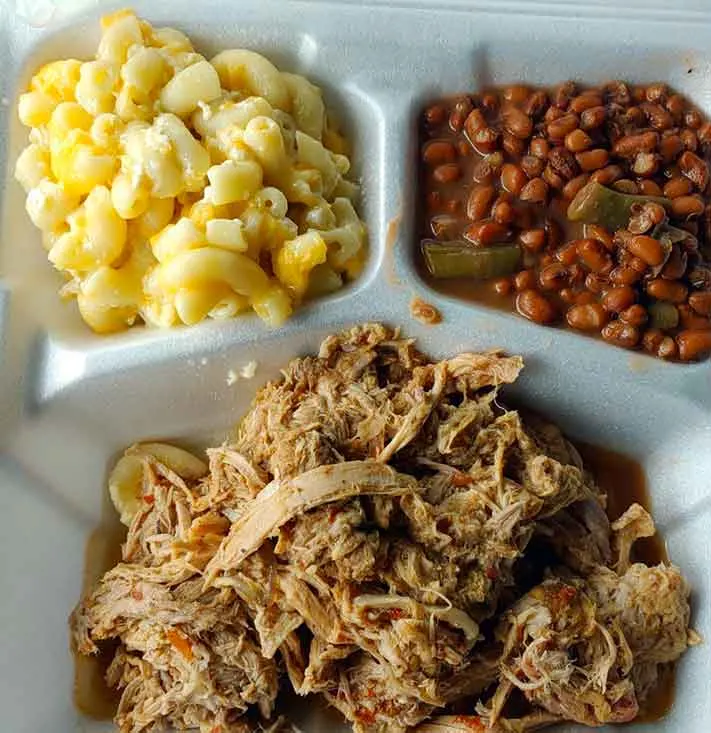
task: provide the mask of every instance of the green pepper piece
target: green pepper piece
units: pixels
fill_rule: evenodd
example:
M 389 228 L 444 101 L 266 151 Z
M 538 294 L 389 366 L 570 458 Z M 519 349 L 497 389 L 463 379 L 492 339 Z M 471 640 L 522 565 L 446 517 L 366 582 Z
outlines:
M 438 279 L 445 279 L 459 277 L 470 277 L 477 280 L 482 280 L 509 275 L 517 270 L 521 259 L 521 251 L 517 245 L 502 245 L 485 248 L 477 248 L 466 242 L 458 240 L 443 242 L 432 240 L 423 240 L 421 246 L 428 269 L 432 276 Z
M 623 194 L 593 181 L 582 188 L 570 203 L 567 212 L 568 220 L 600 225 L 612 232 L 627 226 L 631 215 L 633 205 L 655 202 L 670 210 L 672 202 L 666 198 L 642 195 Z
M 650 318 L 649 323 L 650 327 L 665 330 L 676 328 L 679 321 L 679 314 L 675 305 L 669 302 L 661 301 L 655 301 L 648 306 L 648 310 Z

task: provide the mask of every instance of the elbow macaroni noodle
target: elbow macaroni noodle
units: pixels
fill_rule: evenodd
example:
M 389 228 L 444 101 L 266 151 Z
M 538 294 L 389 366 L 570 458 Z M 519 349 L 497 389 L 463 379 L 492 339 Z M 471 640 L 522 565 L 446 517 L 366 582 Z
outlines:
M 250 309 L 271 325 L 280 325 L 303 299 L 336 290 L 359 273 L 365 257 L 366 231 L 352 204 L 358 188 L 346 178 L 350 167 L 345 142 L 329 123 L 320 90 L 302 76 L 281 72 L 256 52 L 240 49 L 222 51 L 209 62 L 194 50 L 188 38 L 173 28 L 155 28 L 127 10 L 102 18 L 102 36 L 94 61 L 62 60 L 46 64 L 35 74 L 18 104 L 19 118 L 30 129 L 30 143 L 16 160 L 15 177 L 27 192 L 26 209 L 32 222 L 40 231 L 50 262 L 67 277 L 61 295 L 76 298 L 81 316 L 93 330 L 103 333 L 121 330 L 141 321 L 159 327 L 196 323 L 205 318 L 227 318 Z

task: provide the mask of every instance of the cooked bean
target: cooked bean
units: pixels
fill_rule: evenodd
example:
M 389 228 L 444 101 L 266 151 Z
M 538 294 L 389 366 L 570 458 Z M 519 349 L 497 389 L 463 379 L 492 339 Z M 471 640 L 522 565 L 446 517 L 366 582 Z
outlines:
M 468 115 L 464 123 L 464 129 L 469 138 L 472 139 L 476 133 L 483 129 L 487 128 L 487 122 L 481 110 L 475 107 Z
M 522 104 L 527 100 L 530 94 L 530 90 L 527 86 L 520 84 L 514 84 L 504 88 L 501 95 L 505 101 L 515 104 Z
M 612 184 L 613 189 L 622 193 L 628 194 L 635 195 L 639 194 L 639 188 L 638 184 L 634 181 L 630 179 L 620 179 Z
M 692 151 L 696 151 L 698 147 L 698 139 L 694 131 L 685 127 L 684 129 L 680 131 L 680 138 L 686 150 Z
M 576 245 L 577 253 L 581 260 L 588 268 L 594 272 L 598 272 L 604 268 L 610 261 L 609 255 L 604 247 L 598 240 L 590 238 L 577 240 Z
M 617 265 L 611 272 L 609 278 L 610 282 L 616 285 L 632 285 L 641 279 L 642 273 L 626 265 Z
M 606 341 L 626 348 L 632 348 L 636 346 L 640 338 L 640 334 L 637 328 L 620 320 L 616 320 L 607 324 L 601 331 L 602 338 Z
M 687 304 L 677 304 L 677 309 L 680 325 L 683 330 L 703 330 L 711 327 L 711 321 L 707 317 L 699 315 Z
M 502 111 L 501 116 L 501 120 L 505 130 L 517 138 L 526 139 L 530 136 L 533 130 L 533 121 L 526 113 L 514 106 L 506 106 Z M 527 91 L 526 96 L 529 96 Z
M 640 108 L 652 128 L 661 131 L 673 127 L 673 121 L 671 115 L 665 108 L 658 104 L 650 103 L 643 103 Z
M 579 287 L 583 286 L 588 273 L 583 266 L 576 262 L 568 266 L 569 281 L 572 286 Z
M 643 111 L 638 107 L 630 107 L 624 111 L 623 120 L 624 125 L 628 128 L 637 128 L 643 126 L 645 122 L 645 117 Z
M 548 156 L 549 163 L 556 172 L 565 179 L 569 180 L 576 176 L 578 172 L 578 166 L 574 155 L 563 146 L 553 147 Z
M 546 234 L 544 229 L 540 228 L 523 230 L 519 235 L 519 240 L 523 248 L 527 251 L 533 253 L 539 253 L 545 248 L 546 242 Z
M 684 117 L 684 124 L 693 130 L 696 130 L 700 128 L 703 122 L 702 118 L 700 114 L 696 109 L 690 109 L 685 112 Z
M 461 170 L 458 164 L 454 163 L 445 163 L 436 167 L 433 172 L 433 178 L 439 183 L 450 183 L 458 179 L 461 175 Z
M 492 284 L 493 289 L 496 294 L 503 296 L 508 295 L 512 292 L 513 286 L 510 278 L 500 278 L 494 281 Z
M 528 289 L 519 293 L 516 299 L 516 309 L 520 314 L 528 319 L 537 323 L 544 324 L 552 323 L 556 320 L 558 315 L 555 306 L 543 295 L 536 290 L 532 289 Z
M 533 203 L 544 203 L 547 201 L 548 191 L 548 185 L 541 177 L 536 177 L 527 182 L 520 191 L 520 197 L 522 201 L 527 201 Z
M 486 127 L 477 131 L 469 138 L 477 151 L 482 154 L 490 153 L 498 148 L 499 134 L 494 128 Z
M 664 359 L 672 359 L 676 358 L 678 351 L 676 343 L 672 337 L 664 335 L 663 331 L 653 328 L 646 331 L 642 339 L 642 345 L 645 351 Z
M 659 152 L 664 163 L 667 164 L 675 160 L 678 155 L 684 150 L 684 145 L 679 134 L 674 134 L 662 138 L 659 144 Z
M 498 174 L 503 164 L 503 156 L 501 152 L 495 152 L 480 159 L 475 165 L 472 172 L 472 180 L 477 183 L 490 182 L 493 176 Z
M 577 85 L 571 81 L 566 81 L 557 87 L 553 96 L 553 104 L 560 109 L 565 109 L 569 106 L 570 101 L 577 93 Z
M 515 136 L 508 132 L 504 132 L 501 141 L 501 146 L 506 153 L 513 158 L 520 158 L 523 154 L 525 150 L 525 141 Z
M 562 189 L 565 184 L 565 180 L 550 164 L 545 167 L 542 176 L 543 180 L 552 188 L 558 190 Z
M 647 282 L 647 293 L 658 300 L 679 304 L 685 302 L 688 292 L 688 288 L 681 282 L 677 280 L 668 280 L 657 278 Z
M 697 331 L 683 331 L 677 335 L 676 340 L 679 352 L 679 358 L 684 361 L 688 361 L 695 360 L 707 354 L 711 351 L 711 329 L 704 331 L 701 330 Z
M 688 263 L 688 253 L 676 244 L 672 249 L 668 258 L 660 274 L 662 278 L 670 280 L 676 280 L 682 278 L 686 271 Z
M 663 193 L 661 188 L 654 180 L 648 179 L 643 179 L 638 181 L 639 192 L 644 195 L 651 196 L 662 197 Z
M 562 142 L 567 135 L 578 127 L 579 121 L 578 115 L 574 113 L 568 113 L 550 122 L 547 127 L 547 132 L 550 139 Z
M 605 290 L 606 282 L 597 273 L 589 272 L 585 278 L 585 286 L 591 293 L 600 294 Z
M 521 292 L 527 290 L 535 288 L 537 285 L 537 280 L 535 272 L 530 269 L 519 271 L 515 276 L 513 280 L 514 286 L 517 292 Z
M 477 246 L 482 247 L 497 243 L 506 242 L 511 238 L 511 233 L 507 226 L 488 219 L 471 223 L 464 231 L 463 237 Z
M 544 160 L 533 155 L 526 155 L 521 158 L 520 164 L 522 169 L 529 179 L 532 179 L 540 176 L 545 168 L 545 162 Z
M 569 105 L 569 110 L 578 114 L 579 114 L 589 109 L 602 106 L 603 102 L 602 97 L 597 91 L 587 91 L 572 99 Z
M 501 173 L 501 184 L 504 189 L 517 196 L 527 181 L 527 177 L 520 167 L 511 163 L 506 163 L 502 166 Z
M 498 223 L 504 225 L 509 225 L 514 221 L 515 215 L 514 207 L 508 199 L 500 196 L 498 200 L 493 205 L 491 214 L 493 219 Z
M 576 154 L 576 160 L 581 169 L 586 172 L 597 171 L 608 165 L 609 159 L 609 152 L 602 148 L 597 148 Z
M 623 311 L 633 305 L 636 299 L 635 290 L 629 286 L 619 286 L 608 289 L 603 296 L 601 300 L 602 305 L 608 312 L 617 313 Z
M 603 227 L 593 224 L 586 224 L 584 227 L 584 234 L 585 238 L 589 238 L 596 239 L 601 242 L 606 249 L 610 252 L 614 251 L 615 247 L 612 235 Z
M 481 108 L 484 110 L 492 113 L 498 110 L 499 106 L 499 102 L 498 95 L 491 93 L 485 93 L 481 99 Z
M 695 186 L 698 190 L 703 192 L 707 186 L 709 178 L 709 172 L 707 163 L 694 153 L 688 150 L 679 157 L 678 164 L 681 171 Z
M 673 176 L 664 186 L 663 193 L 666 198 L 672 199 L 688 195 L 693 191 L 693 185 L 688 178 L 681 176 Z
M 598 302 L 585 305 L 576 305 L 572 307 L 567 311 L 566 316 L 567 323 L 573 328 L 586 331 L 599 331 L 607 323 L 609 316 L 603 307 Z
M 467 199 L 466 210 L 466 214 L 468 218 L 474 221 L 478 221 L 488 216 L 496 191 L 493 185 L 487 184 L 480 184 L 473 186 Z
M 639 206 L 636 210 L 633 206 L 633 212 L 628 224 L 628 230 L 633 234 L 644 234 L 663 221 L 666 216 L 666 212 L 663 206 L 655 202 L 649 202 Z
M 571 265 L 577 261 L 578 255 L 577 245 L 579 240 L 574 240 L 569 242 L 558 249 L 555 253 L 555 257 L 558 261 L 567 266 Z
M 445 107 L 439 103 L 428 108 L 427 109 L 424 114 L 425 122 L 430 126 L 437 126 L 443 123 L 447 116 L 447 111 Z
M 545 124 L 549 124 L 551 122 L 564 116 L 565 112 L 561 109 L 551 104 L 545 112 L 543 120 Z
M 656 354 L 657 351 L 662 342 L 665 337 L 664 332 L 657 328 L 651 328 L 646 330 L 642 339 L 642 347 L 647 351 L 651 353 Z
M 605 122 L 607 115 L 606 110 L 604 106 L 597 106 L 585 110 L 581 113 L 580 120 L 580 128 L 587 131 L 598 129 Z
M 454 146 L 451 142 L 440 140 L 436 140 L 428 143 L 424 148 L 422 155 L 424 162 L 430 165 L 437 165 L 445 163 L 451 163 L 457 160 L 457 152 Z
M 541 269 L 538 279 L 540 286 L 543 290 L 555 291 L 559 290 L 567 284 L 568 278 L 568 270 L 561 262 L 554 262 Z
M 455 132 L 460 132 L 465 125 L 467 119 L 472 110 L 473 106 L 472 100 L 467 97 L 456 101 L 449 118 L 449 127 Z
M 637 235 L 628 240 L 626 245 L 627 249 L 636 257 L 643 261 L 647 265 L 654 267 L 659 266 L 664 260 L 664 252 L 660 243 L 658 240 L 646 235 Z
M 635 174 L 642 177 L 650 177 L 655 174 L 659 166 L 658 156 L 656 154 L 647 152 L 640 152 L 635 157 L 632 165 L 632 169 Z
M 566 135 L 564 142 L 566 148 L 572 153 L 580 153 L 590 148 L 593 143 L 592 138 L 584 131 L 578 128 L 574 130 Z
M 577 294 L 576 291 L 569 287 L 564 287 L 566 288 L 561 289 L 558 294 L 561 300 L 568 305 L 575 305 L 576 303 Z
M 548 96 L 546 92 L 542 90 L 532 92 L 523 104 L 522 109 L 524 113 L 533 119 L 539 117 L 546 107 L 548 103 Z
M 661 102 L 663 103 L 668 95 L 668 88 L 662 82 L 649 85 L 646 90 L 646 97 L 649 102 Z
M 686 106 L 684 99 L 680 94 L 674 94 L 669 96 L 664 105 L 671 115 L 675 122 L 680 122 L 683 116 Z
M 650 131 L 625 136 L 619 139 L 613 146 L 613 153 L 621 157 L 630 158 L 635 156 L 641 152 L 650 152 L 655 149 L 659 141 L 659 133 Z
M 698 216 L 704 211 L 704 204 L 703 199 L 695 195 L 689 195 L 685 196 L 680 196 L 672 200 L 672 210 L 675 216 L 679 218 L 688 218 Z
M 541 137 L 533 137 L 529 145 L 530 154 L 541 159 L 547 159 L 548 153 L 550 149 L 550 145 L 546 139 Z
M 579 174 L 567 182 L 562 189 L 562 196 L 567 201 L 572 201 L 580 190 L 590 181 L 590 174 L 586 173 Z
M 637 327 L 644 325 L 648 319 L 648 314 L 645 308 L 638 304 L 634 304 L 623 310 L 619 314 L 619 318 L 624 322 L 632 326 Z
M 631 94 L 627 84 L 621 81 L 615 80 L 605 85 L 605 90 L 609 101 L 621 105 L 629 105 L 631 101 Z
M 697 132 L 697 138 L 699 142 L 705 145 L 711 142 L 711 122 L 705 122 L 699 129 Z
M 698 314 L 707 317 L 711 317 L 711 291 L 703 291 L 701 292 L 695 292 L 690 295 L 688 301 L 690 307 Z

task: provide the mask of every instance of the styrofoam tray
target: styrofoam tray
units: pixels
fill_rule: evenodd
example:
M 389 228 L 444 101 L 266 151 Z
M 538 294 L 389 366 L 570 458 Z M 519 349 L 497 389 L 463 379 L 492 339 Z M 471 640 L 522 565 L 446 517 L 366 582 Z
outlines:
M 580 7 L 567 2 L 422 2 L 402 0 L 366 4 L 278 0 L 134 2 L 136 11 L 155 23 L 180 27 L 204 54 L 239 45 L 263 52 L 281 67 L 311 76 L 348 121 L 364 192 L 362 208 L 370 230 L 371 258 L 365 274 L 347 290 L 302 309 L 282 330 L 269 331 L 254 317 L 169 331 L 139 329 L 104 338 L 89 333 L 71 305 L 60 305 L 56 293 L 58 281 L 23 210 L 23 194 L 10 173 L 26 136 L 13 112 L 16 99 L 35 67 L 49 59 L 92 55 L 98 39 L 98 16 L 109 7 L 93 0 L 0 0 L 0 162 L 3 172 L 0 262 L 0 704 L 3 732 L 26 733 L 112 730 L 112 725 L 85 720 L 72 706 L 73 662 L 68 649 L 67 615 L 81 592 L 86 540 L 106 509 L 105 477 L 112 460 L 127 443 L 153 437 L 196 445 L 220 439 L 246 408 L 256 388 L 293 357 L 315 348 L 323 335 L 358 321 L 379 319 L 404 326 L 434 356 L 496 345 L 525 356 L 527 366 L 515 394 L 554 419 L 574 437 L 627 453 L 643 462 L 652 494 L 654 514 L 672 557 L 693 584 L 694 626 L 711 639 L 711 364 L 685 365 L 667 364 L 562 331 L 537 328 L 514 316 L 448 299 L 429 290 L 414 271 L 416 113 L 429 98 L 513 80 L 545 85 L 573 77 L 593 83 L 619 77 L 637 82 L 666 81 L 711 114 L 711 19 L 705 0 L 691 0 L 682 9 L 654 0 L 593 0 Z M 707 683 L 711 643 L 686 653 L 679 666 L 675 707 L 663 722 L 637 725 L 636 731 L 703 733 L 709 730 L 711 699 Z M 440 308 L 445 322 L 429 329 L 411 318 L 408 304 L 416 294 Z M 228 386 L 228 372 L 253 359 L 259 364 L 255 378 Z M 305 731 L 334 731 L 333 719 L 297 713 Z

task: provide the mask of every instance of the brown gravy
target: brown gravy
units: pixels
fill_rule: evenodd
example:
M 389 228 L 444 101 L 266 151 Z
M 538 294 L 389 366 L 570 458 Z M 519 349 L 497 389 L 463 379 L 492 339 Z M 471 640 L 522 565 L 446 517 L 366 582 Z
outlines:
M 580 442 L 574 442 L 584 462 L 594 475 L 599 486 L 607 493 L 608 499 L 607 513 L 610 519 L 617 519 L 632 503 L 638 503 L 652 513 L 651 503 L 647 488 L 645 475 L 641 465 L 632 458 L 607 449 Z M 661 666 L 657 686 L 649 695 L 645 705 L 635 722 L 653 722 L 661 719 L 669 712 L 673 704 L 675 688 L 675 668 L 673 664 Z M 650 566 L 669 561 L 666 546 L 662 536 L 655 536 L 638 540 L 633 549 L 633 560 Z
M 607 513 L 611 520 L 617 519 L 632 503 L 638 503 L 653 515 L 644 472 L 642 466 L 635 460 L 617 452 L 580 442 L 574 442 L 584 462 L 594 475 L 599 486 L 607 493 L 608 499 Z M 651 565 L 669 561 L 664 540 L 658 535 L 637 541 L 633 549 L 633 560 Z

